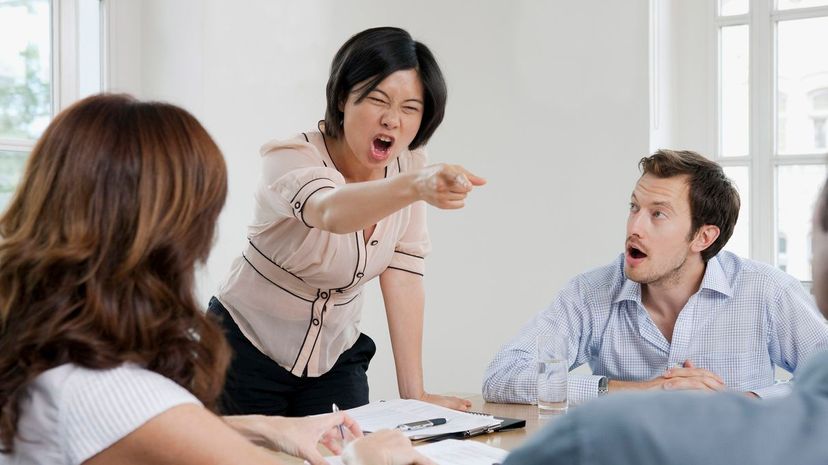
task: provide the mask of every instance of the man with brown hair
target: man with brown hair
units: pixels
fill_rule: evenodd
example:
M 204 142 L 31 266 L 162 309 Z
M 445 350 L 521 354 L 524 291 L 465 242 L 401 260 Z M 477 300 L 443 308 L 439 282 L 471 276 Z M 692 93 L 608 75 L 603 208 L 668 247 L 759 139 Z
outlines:
M 738 193 L 719 165 L 694 152 L 661 150 L 639 162 L 642 173 L 631 196 L 624 253 L 611 264 L 577 276 L 561 291 L 553 303 L 534 317 L 509 344 L 505 344 L 488 367 L 483 386 L 484 398 L 491 402 L 536 403 L 536 339 L 539 334 L 558 333 L 568 337 L 570 370 L 588 362 L 593 375 L 569 374 L 569 401 L 576 403 L 610 392 L 646 389 L 695 389 L 713 391 L 732 390 L 763 398 L 788 394 L 790 385 L 774 382 L 774 369 L 778 366 L 792 373 L 808 355 L 828 347 L 828 327 L 817 311 L 811 298 L 797 280 L 772 266 L 741 258 L 722 249 L 731 235 L 738 217 L 740 203 Z
M 828 352 L 824 350 L 810 358 L 805 366 L 797 372 L 797 383 L 788 397 L 761 403 L 735 394 L 704 396 L 694 393 L 654 393 L 613 397 L 584 407 L 551 424 L 505 460 L 504 465 L 550 465 L 555 464 L 578 465 L 602 464 L 627 465 L 689 465 L 693 464 L 720 465 L 738 464 L 771 465 L 790 463 L 801 465 L 823 465 L 828 460 L 828 443 L 822 440 L 828 432 Z M 828 190 L 824 186 L 813 217 L 812 236 L 812 254 L 813 291 L 819 309 L 828 317 Z

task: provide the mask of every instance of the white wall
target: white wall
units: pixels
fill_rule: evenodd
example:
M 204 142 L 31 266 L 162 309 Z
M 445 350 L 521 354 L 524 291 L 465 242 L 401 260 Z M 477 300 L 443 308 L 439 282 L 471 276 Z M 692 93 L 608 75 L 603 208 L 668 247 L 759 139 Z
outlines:
M 465 210 L 448 212 L 431 210 L 429 223 L 435 250 L 428 261 L 424 362 L 427 388 L 434 392 L 478 392 L 483 372 L 492 355 L 576 273 L 611 261 L 622 249 L 627 202 L 638 173 L 636 163 L 649 149 L 648 36 L 648 1 L 600 2 L 546 2 L 537 0 L 473 2 L 427 0 L 416 2 L 377 1 L 163 0 L 143 0 L 140 8 L 120 8 L 130 13 L 127 23 L 141 23 L 140 31 L 122 34 L 113 48 L 129 72 L 111 72 L 111 87 L 149 98 L 168 100 L 188 108 L 205 124 L 224 151 L 230 171 L 230 195 L 220 221 L 220 236 L 201 281 L 200 294 L 205 303 L 244 243 L 245 227 L 252 213 L 252 189 L 258 173 L 258 149 L 262 142 L 312 128 L 324 112 L 324 91 L 330 59 L 344 39 L 367 27 L 390 24 L 405 28 L 434 51 L 450 84 L 447 117 L 428 147 L 433 161 L 460 163 L 489 180 L 489 185 L 474 192 Z M 368 287 L 362 328 L 376 340 L 379 350 L 369 372 L 373 399 L 396 397 L 396 385 L 382 302 L 376 284 Z M 115 15 L 119 4 L 133 0 L 111 0 Z
M 670 23 L 664 27 L 675 27 L 674 40 L 675 53 L 670 61 L 675 68 L 672 89 L 676 99 L 671 111 L 677 128 L 675 140 L 670 141 L 670 146 L 697 151 L 710 157 L 715 153 L 717 144 L 714 111 L 716 87 L 715 80 L 710 78 L 713 72 L 714 62 L 710 52 L 715 45 L 715 33 L 708 19 L 713 15 L 714 2 L 708 1 L 689 2 L 678 0 L 667 0 L 673 3 L 674 14 Z

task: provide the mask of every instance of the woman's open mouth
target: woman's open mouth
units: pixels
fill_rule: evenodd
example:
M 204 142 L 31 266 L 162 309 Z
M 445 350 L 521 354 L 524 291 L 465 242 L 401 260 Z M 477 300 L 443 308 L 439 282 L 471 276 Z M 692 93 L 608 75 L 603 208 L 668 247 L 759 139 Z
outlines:
M 379 161 L 386 160 L 389 156 L 394 143 L 394 137 L 383 135 L 379 135 L 373 139 L 371 147 L 371 154 L 373 158 Z

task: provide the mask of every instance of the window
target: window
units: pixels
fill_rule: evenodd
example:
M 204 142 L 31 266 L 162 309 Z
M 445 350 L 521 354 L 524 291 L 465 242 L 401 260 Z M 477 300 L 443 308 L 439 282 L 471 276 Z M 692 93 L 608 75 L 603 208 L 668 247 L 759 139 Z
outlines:
M 51 9 L 48 0 L 33 0 L 29 1 L 0 1 L 0 29 L 4 30 L 4 39 L 0 48 L 0 205 L 5 206 L 14 190 L 25 162 L 27 153 L 34 141 L 49 122 L 52 112 L 51 58 L 52 54 L 51 29 Z
M 804 281 L 810 281 L 810 216 L 818 192 L 826 177 L 826 151 L 828 147 L 828 56 L 819 44 L 828 44 L 828 0 L 710 0 L 716 4 L 714 18 L 717 89 L 715 110 L 716 132 L 715 156 L 738 187 L 743 200 L 739 223 L 727 249 L 745 256 L 772 263 Z
M 55 113 L 79 98 L 101 90 L 101 39 L 100 14 L 101 4 L 99 0 L 0 0 L 0 28 L 3 32 L 3 39 L 0 43 L 0 210 L 4 209 L 15 189 L 29 153 Z

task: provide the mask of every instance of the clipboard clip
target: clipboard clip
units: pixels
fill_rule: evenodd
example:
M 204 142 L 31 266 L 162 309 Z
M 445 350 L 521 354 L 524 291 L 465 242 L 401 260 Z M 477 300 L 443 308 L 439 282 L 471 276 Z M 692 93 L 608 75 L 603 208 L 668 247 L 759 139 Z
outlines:
M 467 438 L 483 434 L 487 434 L 496 431 L 498 425 L 493 426 L 487 426 L 476 428 L 463 432 L 463 437 Z

